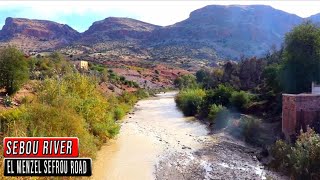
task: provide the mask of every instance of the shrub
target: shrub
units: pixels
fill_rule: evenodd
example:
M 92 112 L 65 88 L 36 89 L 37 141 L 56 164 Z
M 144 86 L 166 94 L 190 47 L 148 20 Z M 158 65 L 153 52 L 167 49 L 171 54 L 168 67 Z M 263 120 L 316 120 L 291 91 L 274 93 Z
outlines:
M 6 135 L 22 136 L 78 136 L 81 142 L 80 151 L 82 155 L 87 155 L 93 158 L 96 151 L 106 140 L 115 136 L 119 130 L 119 126 L 115 121 L 114 109 L 122 109 L 125 113 L 131 108 L 131 100 L 136 101 L 135 96 L 131 95 L 122 99 L 123 97 L 115 98 L 112 96 L 106 98 L 100 93 L 96 87 L 96 82 L 89 77 L 78 74 L 71 74 L 65 76 L 60 79 L 48 79 L 42 82 L 37 89 L 37 99 L 20 107 L 14 111 L 8 111 L 12 114 L 1 114 L 0 119 L 4 126 Z M 123 117 L 123 113 L 119 112 L 117 118 Z M 130 101 L 124 102 L 129 99 Z
M 227 126 L 229 121 L 230 115 L 230 114 L 229 110 L 225 107 L 221 105 L 218 105 L 214 104 L 210 106 L 209 111 L 208 119 L 212 122 L 214 123 L 214 127 L 220 129 L 218 128 L 223 128 Z
M 133 83 L 133 87 L 138 88 L 139 88 L 139 84 L 138 83 L 134 81 Z
M 288 171 L 288 167 L 289 165 L 288 163 L 290 159 L 289 157 L 291 152 L 291 146 L 284 141 L 282 140 L 277 140 L 275 144 L 272 146 L 271 151 L 272 156 L 273 160 L 270 165 L 272 167 L 276 169 L 284 172 Z
M 126 80 L 126 79 L 124 76 L 120 76 L 120 81 L 125 82 Z
M 121 119 L 125 116 L 125 111 L 120 107 L 116 107 L 118 108 L 115 108 L 114 112 L 114 116 L 116 120 L 120 120 Z
M 8 96 L 8 93 L 4 99 L 3 98 L 3 102 L 5 106 L 6 107 L 10 107 L 12 104 L 12 100 L 10 96 Z
M 201 116 L 206 117 L 207 117 L 209 113 L 209 109 L 212 104 L 219 104 L 226 107 L 229 107 L 230 103 L 230 99 L 234 90 L 232 87 L 220 84 L 217 88 L 210 90 L 207 91 L 205 96 L 203 102 L 201 109 Z
M 261 121 L 258 119 L 251 117 L 249 117 L 245 116 L 240 119 L 240 126 L 241 134 L 245 139 L 246 142 L 249 142 L 256 143 L 259 138 L 260 127 Z
M 183 114 L 187 116 L 191 116 L 196 115 L 199 111 L 200 105 L 202 104 L 204 96 L 205 96 L 205 91 L 201 89 L 187 89 L 179 92 L 175 99 L 176 102 L 178 107 L 182 110 Z
M 190 74 L 186 75 L 183 75 L 174 80 L 174 85 L 181 90 L 181 89 L 196 88 L 197 86 L 196 77 L 192 75 L 188 75 Z
M 214 121 L 216 118 L 218 113 L 225 109 L 227 109 L 221 105 L 218 105 L 214 104 L 210 106 L 209 111 L 208 117 L 210 121 Z
M 288 144 L 283 141 L 277 141 L 275 145 L 272 147 L 271 152 L 274 159 L 271 164 L 276 169 L 288 172 L 291 176 L 297 179 L 320 179 L 320 138 L 319 134 L 315 133 L 315 131 L 308 129 L 307 133 L 301 133 L 298 139 L 292 147 Z
M 232 87 L 220 84 L 215 90 L 214 88 L 214 96 L 212 97 L 214 102 L 214 103 L 224 105 L 222 106 L 227 106 L 227 108 L 230 104 L 230 99 L 233 93 L 234 93 L 234 89 Z
M 244 91 L 234 91 L 231 96 L 230 98 L 230 102 L 233 107 L 237 109 L 236 110 L 242 111 L 245 110 L 250 102 L 251 98 L 251 95 L 248 93 Z
M 135 93 L 136 97 L 139 99 L 141 99 L 149 97 L 149 94 L 146 90 L 142 89 L 138 89 Z
M 119 101 L 124 103 L 130 106 L 133 106 L 138 100 L 137 96 L 133 93 L 124 92 L 119 98 Z
M 5 88 L 6 92 L 10 95 L 16 93 L 21 87 L 28 79 L 29 75 L 28 64 L 22 52 L 12 47 L 6 47 L 8 48 L 1 49 L 0 52 L 0 88 Z
M 26 111 L 25 108 L 21 107 L 21 108 L 7 110 L 5 111 L 1 111 L 0 114 L 0 121 L 1 125 L 0 127 L 0 131 L 4 133 L 4 136 L 18 136 L 16 137 L 23 136 L 27 136 L 26 129 L 27 131 L 27 123 L 25 119 L 26 115 Z

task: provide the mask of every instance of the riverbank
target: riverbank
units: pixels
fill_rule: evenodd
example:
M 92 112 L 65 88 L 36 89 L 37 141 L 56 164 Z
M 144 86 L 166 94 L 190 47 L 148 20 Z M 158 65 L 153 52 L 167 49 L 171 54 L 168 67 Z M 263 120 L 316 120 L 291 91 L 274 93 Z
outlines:
M 289 178 L 278 173 L 271 171 L 266 168 L 258 161 L 257 156 L 259 150 L 249 146 L 237 140 L 225 133 L 222 132 L 209 136 L 216 141 L 207 141 L 203 143 L 203 147 L 201 149 L 190 152 L 174 153 L 163 158 L 156 167 L 156 180 L 180 179 L 182 180 L 191 179 L 240 179 L 267 179 L 280 180 L 289 179 Z
M 146 179 L 156 179 L 160 180 L 169 179 L 231 179 L 238 178 L 242 179 L 247 178 L 264 179 L 268 177 L 274 177 L 274 179 L 285 179 L 279 175 L 264 169 L 262 165 L 256 158 L 256 149 L 252 148 L 224 133 L 211 134 L 205 125 L 192 118 L 186 118 L 176 107 L 174 100 L 175 92 L 167 92 L 148 99 L 139 101 L 135 106 L 133 111 L 125 118 L 122 124 L 119 136 L 113 141 L 103 147 L 98 153 L 97 159 L 94 163 L 93 168 L 93 175 L 92 179 L 108 179 L 112 180 L 123 179 L 137 179 L 141 180 Z

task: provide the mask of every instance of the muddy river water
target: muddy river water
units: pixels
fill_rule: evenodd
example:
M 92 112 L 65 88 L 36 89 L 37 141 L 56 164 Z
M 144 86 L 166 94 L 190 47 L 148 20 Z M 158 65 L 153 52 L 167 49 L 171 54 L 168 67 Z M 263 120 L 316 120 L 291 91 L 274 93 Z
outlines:
M 244 174 L 243 178 L 248 178 L 265 179 L 265 172 L 257 160 L 247 153 L 242 153 L 243 149 L 233 146 L 239 146 L 235 143 L 225 145 L 218 142 L 221 135 L 211 136 L 205 125 L 191 118 L 186 118 L 176 107 L 174 100 L 174 96 L 177 92 L 167 92 L 148 99 L 139 101 L 135 106 L 133 112 L 127 115 L 121 126 L 119 136 L 107 144 L 98 152 L 97 158 L 94 162 L 93 167 L 93 175 L 92 179 L 121 180 L 141 180 L 164 179 L 210 179 L 214 178 L 233 179 L 240 174 Z

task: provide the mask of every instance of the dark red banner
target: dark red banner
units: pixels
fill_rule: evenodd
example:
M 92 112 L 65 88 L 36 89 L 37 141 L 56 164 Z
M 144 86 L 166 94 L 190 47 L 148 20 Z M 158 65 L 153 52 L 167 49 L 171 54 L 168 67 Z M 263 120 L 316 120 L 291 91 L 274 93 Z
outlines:
M 4 157 L 9 157 L 13 158 L 20 157 L 35 157 L 39 158 L 44 157 L 79 157 L 79 139 L 76 137 L 5 137 L 3 143 L 4 141 Z

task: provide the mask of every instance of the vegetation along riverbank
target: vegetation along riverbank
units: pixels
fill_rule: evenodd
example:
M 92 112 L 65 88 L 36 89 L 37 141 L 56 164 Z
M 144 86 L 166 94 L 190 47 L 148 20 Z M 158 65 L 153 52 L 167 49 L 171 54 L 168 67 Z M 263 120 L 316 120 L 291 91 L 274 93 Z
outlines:
M 177 87 L 181 89 L 175 100 L 178 106 L 186 116 L 195 116 L 207 123 L 212 129 L 213 133 L 223 130 L 238 138 L 242 139 L 249 143 L 262 148 L 259 159 L 275 169 L 286 173 L 291 177 L 299 179 L 301 178 L 316 179 L 320 177 L 320 140 L 319 135 L 314 132 L 319 132 L 319 125 L 312 126 L 313 130 L 309 130 L 300 134 L 295 142 L 291 143 L 284 142 L 281 132 L 281 118 L 282 94 L 287 93 L 300 93 L 311 92 L 311 86 L 312 82 L 319 82 L 319 77 L 320 70 L 318 65 L 314 65 L 320 63 L 320 28 L 316 25 L 309 22 L 305 22 L 295 28 L 287 34 L 282 48 L 277 51 L 275 50 L 268 53 L 263 57 L 259 58 L 250 58 L 242 59 L 239 63 L 227 62 L 221 67 L 205 68 L 196 72 L 195 76 L 191 75 L 185 75 L 176 79 L 175 83 Z

